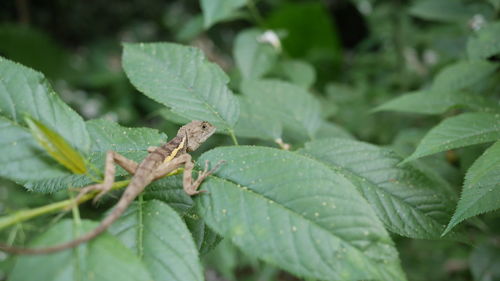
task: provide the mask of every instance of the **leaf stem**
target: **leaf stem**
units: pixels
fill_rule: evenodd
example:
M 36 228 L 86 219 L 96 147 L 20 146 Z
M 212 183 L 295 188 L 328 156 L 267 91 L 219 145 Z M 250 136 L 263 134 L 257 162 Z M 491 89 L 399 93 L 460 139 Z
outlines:
M 2 217 L 0 219 L 0 230 L 27 220 L 43 215 L 62 210 L 68 210 L 69 208 L 76 207 L 75 202 L 73 198 L 69 199 L 32 209 L 18 211 L 8 216 Z M 115 182 L 112 186 L 112 190 L 120 189 L 125 187 L 129 185 L 130 180 L 123 180 Z M 78 205 L 83 203 L 93 198 L 97 195 L 97 192 L 93 192 L 85 195 L 76 203 Z M 184 170 L 180 168 L 164 176 L 165 177 L 175 175 L 180 173 Z
M 5 228 L 27 220 L 46 214 L 70 208 L 75 203 L 73 199 L 69 199 L 50 204 L 37 208 L 26 210 L 17 211 L 11 215 L 0 218 L 0 230 Z M 119 189 L 127 186 L 130 180 L 124 180 L 113 183 L 113 189 Z M 84 196 L 76 203 L 79 204 L 83 203 L 91 199 L 97 195 L 97 193 L 89 193 Z
M 142 260 L 144 255 L 143 242 L 143 233 L 144 229 L 143 222 L 143 195 L 141 194 L 138 199 L 138 219 L 137 248 L 138 252 L 137 254 L 140 260 Z
M 77 206 L 77 204 L 75 204 L 72 208 L 72 213 L 74 222 L 79 228 L 81 225 L 81 219 L 79 209 Z M 74 198 L 73 194 L 69 194 L 71 195 L 70 200 L 73 201 L 74 199 Z
M 82 225 L 79 209 L 77 205 L 78 204 L 74 204 L 71 209 L 72 209 L 73 221 L 73 237 L 77 237 L 80 236 Z M 80 247 L 76 247 L 74 254 L 73 252 L 74 257 L 79 261 L 75 263 L 75 267 L 74 276 L 78 280 L 82 279 L 82 271 L 80 266 L 82 262 L 80 258 L 81 256 L 80 251 Z M 75 200 L 73 194 L 69 189 L 68 192 L 70 196 L 70 200 L 73 201 Z
M 232 142 L 233 140 L 234 145 L 238 145 L 238 142 L 236 137 L 234 133 L 234 130 L 230 129 L 228 130 L 230 137 L 231 135 Z

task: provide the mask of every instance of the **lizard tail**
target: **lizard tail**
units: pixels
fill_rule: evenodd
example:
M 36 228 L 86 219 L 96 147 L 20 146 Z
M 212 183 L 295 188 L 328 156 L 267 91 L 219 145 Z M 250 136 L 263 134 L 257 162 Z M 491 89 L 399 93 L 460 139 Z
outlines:
M 96 237 L 105 231 L 113 222 L 117 220 L 126 209 L 129 203 L 129 196 L 123 196 L 116 205 L 116 206 L 110 214 L 105 218 L 102 221 L 96 228 L 76 239 L 68 242 L 53 246 L 46 247 L 42 248 L 26 248 L 11 246 L 3 244 L 0 244 L 0 250 L 13 254 L 24 254 L 31 255 L 44 254 L 48 254 L 61 251 L 67 249 L 75 247 Z

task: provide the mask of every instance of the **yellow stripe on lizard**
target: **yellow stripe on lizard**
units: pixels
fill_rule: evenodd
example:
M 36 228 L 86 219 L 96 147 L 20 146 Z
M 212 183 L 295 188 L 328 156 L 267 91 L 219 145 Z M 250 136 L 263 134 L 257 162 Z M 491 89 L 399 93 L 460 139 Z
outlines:
M 181 142 L 178 146 L 178 147 L 174 149 L 170 155 L 165 158 L 164 163 L 165 163 L 173 159 L 177 154 L 180 150 L 184 148 L 186 141 L 186 137 L 184 136 Z

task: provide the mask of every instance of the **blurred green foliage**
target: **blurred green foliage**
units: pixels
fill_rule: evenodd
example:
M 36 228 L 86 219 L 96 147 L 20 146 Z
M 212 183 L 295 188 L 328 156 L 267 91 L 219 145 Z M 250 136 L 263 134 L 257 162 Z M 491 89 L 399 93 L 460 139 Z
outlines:
M 279 56 L 269 53 L 265 60 L 273 62 L 258 71 L 258 76 L 282 77 L 311 91 L 320 103 L 317 114 L 331 123 L 318 123 L 318 135 L 334 133 L 394 149 L 404 157 L 410 156 L 427 132 L 442 120 L 469 111 L 497 112 L 500 92 L 500 31 L 499 27 L 500 5 L 499 0 L 375 0 L 299 1 L 286 0 L 250 1 L 211 19 L 207 31 L 200 3 L 194 0 L 150 1 L 48 1 L 8 0 L 0 2 L 0 55 L 44 73 L 64 101 L 86 119 L 102 118 L 118 122 L 123 125 L 153 127 L 174 136 L 178 123 L 183 120 L 136 90 L 125 76 L 121 62 L 122 42 L 168 41 L 192 45 L 200 48 L 209 60 L 218 64 L 231 78 L 230 87 L 240 100 L 242 115 L 257 111 L 245 106 L 245 88 L 240 82 L 245 78 L 233 47 L 249 28 L 272 29 L 280 36 L 283 51 Z M 394 236 L 403 266 L 409 280 L 500 280 L 499 211 L 470 219 L 460 229 L 468 238 L 468 244 L 445 240 L 420 240 Z M 243 255 L 230 241 L 225 240 L 203 257 L 208 280 L 299 280 L 289 274 L 255 259 Z M 445 151 L 423 159 L 423 165 L 445 178 L 458 197 L 468 169 L 487 147 L 483 145 Z M 60 193 L 33 196 L 11 182 L 2 179 L 0 183 L 0 214 L 7 214 L 14 210 L 50 202 L 68 195 Z M 487 70 L 483 72 L 469 66 L 459 79 L 447 81 L 443 71 L 453 65 L 470 63 L 466 59 L 480 59 Z M 47 220 L 40 221 L 0 234 L 2 242 L 34 232 Z M 270 136 L 259 139 L 241 138 L 241 143 L 269 145 L 279 129 L 270 122 L 261 129 Z M 5 278 L 12 266 L 12 260 L 0 255 L 0 279 Z M 209 147 L 230 143 L 227 137 L 218 136 Z M 95 217 L 94 209 L 86 205 L 87 217 Z M 449 87 L 462 93 L 450 97 Z M 437 103 L 428 98 L 432 95 L 441 95 Z M 255 124 L 243 124 L 242 135 L 247 128 Z

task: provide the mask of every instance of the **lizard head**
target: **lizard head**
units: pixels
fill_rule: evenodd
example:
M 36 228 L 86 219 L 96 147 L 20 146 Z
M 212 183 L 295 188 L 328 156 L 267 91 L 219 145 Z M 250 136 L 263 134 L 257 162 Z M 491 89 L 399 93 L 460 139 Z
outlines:
M 195 120 L 183 126 L 179 129 L 178 134 L 183 134 L 187 136 L 187 151 L 194 151 L 214 133 L 216 129 L 211 123 L 204 121 L 199 121 Z

